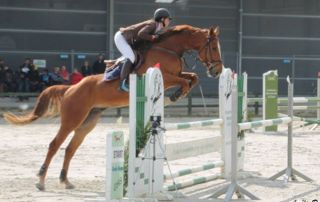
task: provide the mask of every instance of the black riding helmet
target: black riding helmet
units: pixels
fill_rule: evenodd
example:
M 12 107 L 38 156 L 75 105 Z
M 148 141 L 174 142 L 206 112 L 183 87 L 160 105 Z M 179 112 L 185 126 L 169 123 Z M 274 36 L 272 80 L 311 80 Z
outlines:
M 169 18 L 170 20 L 172 19 L 169 11 L 165 8 L 161 8 L 157 9 L 154 13 L 154 20 L 158 22 L 163 18 Z

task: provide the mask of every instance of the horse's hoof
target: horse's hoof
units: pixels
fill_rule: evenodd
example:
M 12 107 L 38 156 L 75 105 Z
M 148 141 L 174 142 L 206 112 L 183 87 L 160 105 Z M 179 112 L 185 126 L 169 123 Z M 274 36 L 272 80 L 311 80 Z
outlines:
M 65 187 L 65 189 L 74 189 L 75 187 L 73 184 L 69 183 L 67 183 Z
M 74 185 L 67 180 L 63 180 L 65 181 L 60 181 L 60 183 L 65 185 L 65 189 L 73 189 L 76 187 Z
M 164 106 L 167 106 L 172 104 L 173 103 L 170 99 L 169 97 L 165 97 L 164 100 Z
M 45 188 L 44 184 L 38 183 L 36 183 L 36 187 L 41 191 L 44 191 L 45 189 Z

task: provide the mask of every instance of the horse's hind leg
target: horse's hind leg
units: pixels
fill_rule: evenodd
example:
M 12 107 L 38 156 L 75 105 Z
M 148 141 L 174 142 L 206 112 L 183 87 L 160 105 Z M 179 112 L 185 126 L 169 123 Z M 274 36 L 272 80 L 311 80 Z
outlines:
M 63 167 L 60 174 L 60 182 L 65 184 L 65 188 L 68 189 L 73 189 L 74 187 L 70 182 L 67 177 L 68 170 L 69 168 L 70 162 L 76 151 L 81 144 L 88 133 L 95 127 L 103 109 L 93 109 L 89 114 L 86 119 L 82 124 L 81 126 L 76 129 L 73 137 L 70 142 L 65 151 L 65 155 L 63 165 Z
M 56 153 L 57 151 L 70 133 L 72 131 L 76 128 L 80 126 L 87 116 L 89 111 L 88 109 L 84 107 L 80 108 L 70 108 L 71 103 L 68 103 L 63 106 L 62 105 L 61 114 L 61 125 L 59 130 L 56 136 L 51 142 L 44 162 L 40 169 L 39 174 L 38 172 L 39 179 L 39 183 L 36 184 L 36 187 L 40 190 L 44 190 L 45 188 L 45 179 L 49 165 L 53 157 Z M 68 111 L 67 108 L 69 108 L 70 109 Z M 76 116 L 74 115 L 77 114 Z
M 40 190 L 44 190 L 45 188 L 45 179 L 49 165 L 53 157 L 63 142 L 64 142 L 68 135 L 73 129 L 74 128 L 65 128 L 62 124 L 56 136 L 51 142 L 49 145 L 49 147 L 46 158 L 43 164 L 40 169 L 39 174 L 38 172 L 39 179 L 39 183 L 36 184 L 36 187 Z

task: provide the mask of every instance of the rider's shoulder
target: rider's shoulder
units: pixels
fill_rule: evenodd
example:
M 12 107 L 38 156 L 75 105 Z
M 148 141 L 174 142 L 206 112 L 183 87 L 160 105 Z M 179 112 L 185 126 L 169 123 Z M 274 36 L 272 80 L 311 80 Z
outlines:
M 150 19 L 146 20 L 140 23 L 146 25 L 151 25 L 156 26 L 156 21 L 153 20 L 153 19 Z

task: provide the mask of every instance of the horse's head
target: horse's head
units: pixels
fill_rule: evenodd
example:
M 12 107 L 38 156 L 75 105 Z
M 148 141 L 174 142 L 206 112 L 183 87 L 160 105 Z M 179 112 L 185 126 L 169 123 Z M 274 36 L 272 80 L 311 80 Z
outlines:
M 213 77 L 219 77 L 223 69 L 223 65 L 221 57 L 221 52 L 219 40 L 218 35 L 219 37 L 219 27 L 211 27 L 208 31 L 207 33 L 205 45 L 199 50 L 199 58 L 202 62 L 207 68 L 207 72 L 208 76 Z

